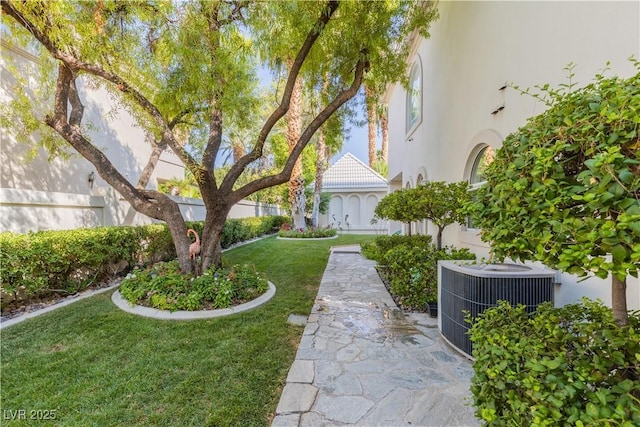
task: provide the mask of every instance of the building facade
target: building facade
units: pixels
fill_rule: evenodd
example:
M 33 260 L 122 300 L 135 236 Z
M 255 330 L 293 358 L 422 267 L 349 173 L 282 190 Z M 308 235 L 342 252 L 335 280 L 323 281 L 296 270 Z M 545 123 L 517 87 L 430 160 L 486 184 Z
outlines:
M 320 216 L 320 225 L 330 225 L 342 232 L 365 233 L 381 232 L 386 223 L 373 221 L 376 205 L 388 192 L 389 187 L 387 180 L 350 153 L 347 153 L 327 169 L 323 175 L 323 191 L 331 194 L 328 212 Z
M 481 168 L 484 162 L 489 161 L 494 150 L 500 148 L 505 137 L 526 123 L 526 119 L 544 111 L 544 104 L 514 88 L 534 88 L 548 83 L 551 87 L 569 83 L 567 65 L 573 64 L 571 82 L 580 87 L 591 82 L 597 73 L 628 77 L 638 72 L 628 58 L 640 58 L 640 2 L 531 2 L 439 1 L 440 18 L 431 26 L 431 39 L 416 37 L 407 65 L 410 91 L 399 85 L 391 87 L 385 97 L 389 112 L 389 177 L 391 190 L 413 187 L 425 181 L 468 181 L 474 187 L 482 184 Z M 556 305 L 562 305 L 576 301 L 583 295 L 611 303 L 609 280 L 590 279 L 579 283 L 576 277 L 558 274 L 560 284 L 555 291 Z M 453 225 L 445 228 L 443 244 L 468 247 L 480 257 L 489 256 L 489 246 L 480 239 L 478 230 L 470 223 L 463 226 Z M 627 294 L 629 309 L 640 309 L 640 285 L 637 278 L 629 278 Z M 414 231 L 431 233 L 435 230 L 427 224 L 419 224 Z M 403 230 L 403 224 L 390 223 L 389 232 Z

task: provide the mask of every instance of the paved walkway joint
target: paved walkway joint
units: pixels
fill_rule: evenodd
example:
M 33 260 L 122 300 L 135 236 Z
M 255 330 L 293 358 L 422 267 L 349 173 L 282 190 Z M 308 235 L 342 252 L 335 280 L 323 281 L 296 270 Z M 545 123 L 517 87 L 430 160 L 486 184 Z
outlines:
M 333 248 L 323 276 L 316 301 L 309 316 L 271 427 L 310 427 L 351 425 L 364 426 L 476 426 L 480 423 L 474 418 L 469 387 L 472 374 L 471 362 L 454 351 L 444 342 L 437 328 L 437 321 L 421 313 L 404 313 L 398 309 L 375 270 L 375 263 L 364 258 L 359 253 L 359 246 Z

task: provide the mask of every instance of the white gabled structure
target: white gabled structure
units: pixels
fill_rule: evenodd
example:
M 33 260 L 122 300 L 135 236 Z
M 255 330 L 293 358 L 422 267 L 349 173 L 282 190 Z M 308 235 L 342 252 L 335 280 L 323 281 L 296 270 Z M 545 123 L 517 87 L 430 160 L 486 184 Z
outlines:
M 371 223 L 376 205 L 388 192 L 389 187 L 387 180 L 350 153 L 347 153 L 326 170 L 323 176 L 323 192 L 331 193 L 328 214 L 321 215 L 320 220 L 321 225 L 330 225 L 343 231 L 372 233 L 381 227 Z
M 501 146 L 504 138 L 526 122 L 527 118 L 543 112 L 545 106 L 534 98 L 521 94 L 507 84 L 512 83 L 524 89 L 548 83 L 553 87 L 568 83 L 565 68 L 570 62 L 575 65 L 572 82 L 579 87 L 591 82 L 594 76 L 607 68 L 605 75 L 628 77 L 638 72 L 628 57 L 640 58 L 640 2 L 581 1 L 577 2 L 547 2 L 439 1 L 438 6 L 440 17 L 430 28 L 431 38 L 426 40 L 416 36 L 411 54 L 407 61 L 407 74 L 410 78 L 412 90 L 407 92 L 400 84 L 390 87 L 385 97 L 389 113 L 389 177 L 391 190 L 416 186 L 424 181 L 480 181 L 477 166 L 482 163 L 482 158 Z M 602 299 L 606 304 L 611 302 L 609 281 L 592 279 L 579 283 L 574 276 L 563 275 L 555 296 L 557 306 L 575 302 L 582 296 Z M 479 230 L 469 226 L 450 226 L 445 229 L 443 244 L 469 248 L 480 257 L 488 257 L 489 247 L 479 238 Z M 640 284 L 637 278 L 628 278 L 628 309 L 640 309 Z M 392 233 L 404 229 L 402 224 L 392 223 L 388 231 Z M 427 233 L 434 233 L 433 227 L 427 227 Z

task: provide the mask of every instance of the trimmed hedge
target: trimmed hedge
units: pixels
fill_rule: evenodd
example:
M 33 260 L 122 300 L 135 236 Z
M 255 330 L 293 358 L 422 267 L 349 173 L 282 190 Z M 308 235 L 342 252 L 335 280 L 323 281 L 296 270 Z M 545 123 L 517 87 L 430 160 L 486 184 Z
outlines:
M 67 230 L 43 231 L 21 234 L 6 232 L 0 234 L 0 290 L 3 296 L 3 308 L 7 300 L 19 301 L 52 293 L 72 294 L 104 281 L 136 265 L 170 259 L 176 256 L 170 232 L 165 224 L 154 224 L 142 226 L 122 226 Z M 226 220 L 222 235 L 222 247 L 226 248 L 236 243 L 265 234 L 276 232 L 289 218 L 278 216 Z M 187 226 L 195 229 L 201 234 L 203 222 L 188 222 Z
M 362 254 L 367 258 L 376 261 L 380 264 L 385 264 L 385 258 L 388 251 L 393 248 L 399 245 L 408 245 L 416 247 L 427 247 L 432 245 L 432 237 L 429 235 L 379 235 L 373 242 L 362 245 L 361 250 Z
M 337 235 L 337 229 L 331 228 L 316 228 L 310 227 L 305 229 L 297 229 L 293 230 L 287 229 L 281 229 L 278 233 L 278 237 L 289 238 L 296 238 L 300 239 L 311 238 L 327 238 L 332 237 Z
M 583 299 L 582 303 L 555 308 L 549 303 L 542 304 L 532 316 L 528 316 L 524 306 L 513 307 L 503 301 L 496 307 L 486 310 L 474 320 L 468 319 L 472 324 L 469 334 L 474 345 L 474 375 L 471 386 L 477 416 L 489 426 L 604 426 L 612 425 L 628 427 L 640 425 L 640 311 L 629 313 L 629 324 L 621 328 L 614 320 L 610 309 L 601 303 Z
M 429 235 L 415 235 L 411 236 L 393 235 L 391 236 L 379 236 L 373 243 L 362 246 L 362 253 L 368 258 L 377 261 L 379 274 L 388 284 L 389 290 L 398 304 L 404 309 L 420 311 L 426 311 L 428 303 L 437 301 L 437 264 L 438 260 L 475 260 L 475 255 L 465 248 L 459 249 L 448 247 L 437 250 Z

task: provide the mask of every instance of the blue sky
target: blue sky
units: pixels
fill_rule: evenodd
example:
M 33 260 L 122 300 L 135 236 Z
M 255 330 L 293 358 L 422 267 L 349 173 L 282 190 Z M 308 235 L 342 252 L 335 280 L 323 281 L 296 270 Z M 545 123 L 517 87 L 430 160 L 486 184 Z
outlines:
M 334 163 L 347 153 L 351 153 L 367 165 L 368 163 L 368 131 L 367 126 L 359 127 L 352 124 L 349 127 L 349 132 L 345 135 L 345 139 L 342 150 L 330 159 L 330 164 Z M 265 67 L 261 67 L 258 71 L 258 76 L 261 81 L 262 86 L 267 87 L 271 85 L 272 78 L 271 71 Z M 364 121 L 362 117 L 358 117 L 358 121 Z M 364 112 L 359 113 L 364 115 Z
M 349 152 L 355 156 L 364 163 L 368 165 L 368 130 L 366 126 L 362 127 L 355 127 L 352 125 L 349 132 L 345 137 L 343 148 L 340 152 L 332 157 L 331 164 L 335 163 L 339 159 L 344 155 Z

